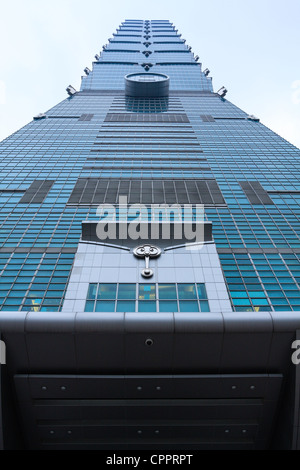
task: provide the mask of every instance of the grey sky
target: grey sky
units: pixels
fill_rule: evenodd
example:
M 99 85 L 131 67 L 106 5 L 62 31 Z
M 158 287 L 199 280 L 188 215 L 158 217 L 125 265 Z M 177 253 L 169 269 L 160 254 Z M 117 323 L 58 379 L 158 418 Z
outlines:
M 193 50 L 199 56 L 204 68 L 210 68 L 215 91 L 223 85 L 229 90 L 226 98 L 250 114 L 257 115 L 263 123 L 300 148 L 300 64 L 299 57 L 300 35 L 300 0 L 193 0 L 152 0 L 148 2 L 133 0 L 50 0 L 0 0 L 0 38 L 1 42 L 0 63 L 0 141 L 30 121 L 34 115 L 45 111 L 67 97 L 65 89 L 70 83 L 79 90 L 81 76 L 85 66 L 91 67 L 94 56 L 125 18 L 150 19 L 168 19 L 174 23 Z

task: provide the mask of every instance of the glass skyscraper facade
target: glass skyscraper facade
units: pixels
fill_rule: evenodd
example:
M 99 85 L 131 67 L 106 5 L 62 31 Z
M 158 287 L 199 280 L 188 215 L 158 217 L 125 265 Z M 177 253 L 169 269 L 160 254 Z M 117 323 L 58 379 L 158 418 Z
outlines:
M 52 108 L 1 143 L 1 297 L 1 310 L 57 311 L 62 309 L 68 279 L 81 234 L 81 220 L 96 218 L 96 203 L 116 203 L 118 194 L 129 194 L 129 185 L 133 188 L 129 203 L 183 203 L 204 202 L 206 218 L 213 223 L 213 234 L 234 312 L 267 310 L 300 311 L 300 295 L 299 150 L 213 90 L 212 81 L 178 31 L 169 21 L 141 21 L 125 20 L 109 40 L 88 75 L 83 77 L 80 91 Z M 170 79 L 169 97 L 132 97 L 124 95 L 124 76 L 139 72 L 166 74 Z M 204 199 L 199 197 L 200 183 L 215 181 L 223 196 L 215 202 L 208 190 Z M 90 185 L 90 189 L 76 198 L 75 184 Z M 143 195 L 139 184 L 141 180 L 147 192 Z M 164 197 L 160 197 L 163 182 L 166 186 Z M 110 188 L 95 186 L 101 181 Z M 88 197 L 92 190 L 97 192 L 95 198 Z M 98 198 L 106 189 L 107 198 Z
M 198 319 L 234 315 L 242 322 L 244 316 L 264 321 L 279 312 L 290 316 L 300 310 L 300 179 L 300 151 L 261 123 L 258 118 L 243 111 L 226 99 L 226 88 L 214 92 L 209 70 L 205 69 L 174 25 L 168 20 L 125 20 L 94 59 L 92 70 L 86 68 L 79 92 L 68 86 L 68 97 L 48 111 L 43 110 L 27 125 L 3 141 L 0 146 L 1 166 L 0 200 L 1 205 L 0 288 L 0 313 L 9 323 L 9 314 L 48 321 L 78 314 L 80 318 L 92 318 L 119 319 L 119 315 L 129 313 L 150 322 L 156 318 L 168 319 L 168 314 L 178 314 L 177 318 L 191 318 L 191 333 Z M 187 250 L 183 243 L 148 239 L 149 243 L 159 247 L 156 258 L 148 256 L 150 273 L 140 274 L 145 265 L 145 256 L 134 256 L 132 250 L 148 240 L 100 242 L 90 234 L 99 219 L 98 205 L 111 205 L 120 219 L 120 197 L 126 197 L 128 205 L 143 204 L 151 217 L 151 205 L 192 205 L 194 221 L 196 204 L 204 208 L 204 225 L 213 229 L 198 250 Z M 127 361 L 142 361 L 126 370 L 132 373 L 168 373 L 177 367 L 168 365 L 167 342 L 155 360 L 135 357 L 134 350 L 126 354 Z M 108 374 L 124 373 L 123 366 L 116 365 L 122 354 L 117 347 L 110 358 L 99 355 L 99 373 Z M 200 368 L 195 357 L 185 369 L 181 355 L 174 354 L 172 360 L 177 361 L 179 373 L 208 372 L 215 357 L 209 354 Z M 36 364 L 28 352 L 31 372 L 42 373 L 42 362 Z M 90 371 L 78 354 L 77 372 Z M 247 372 L 270 370 L 263 366 L 256 368 L 246 361 Z M 68 368 L 61 355 L 62 364 L 58 369 L 64 373 Z M 242 372 L 236 365 L 226 373 Z M 51 435 L 42 434 L 44 439 L 51 439 Z M 239 432 L 252 432 L 249 427 Z M 144 343 L 151 346 L 151 338 Z

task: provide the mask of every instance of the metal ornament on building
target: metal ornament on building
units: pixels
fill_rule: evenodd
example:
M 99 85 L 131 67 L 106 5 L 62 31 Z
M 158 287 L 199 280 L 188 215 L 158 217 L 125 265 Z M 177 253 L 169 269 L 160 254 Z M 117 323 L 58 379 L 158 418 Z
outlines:
M 139 258 L 145 258 L 145 267 L 146 268 L 141 271 L 141 275 L 146 278 L 148 278 L 152 277 L 154 272 L 153 271 L 149 266 L 150 258 L 155 258 L 159 257 L 161 253 L 161 249 L 153 245 L 149 245 L 145 244 L 146 245 L 141 245 L 137 247 L 133 250 L 134 255 Z

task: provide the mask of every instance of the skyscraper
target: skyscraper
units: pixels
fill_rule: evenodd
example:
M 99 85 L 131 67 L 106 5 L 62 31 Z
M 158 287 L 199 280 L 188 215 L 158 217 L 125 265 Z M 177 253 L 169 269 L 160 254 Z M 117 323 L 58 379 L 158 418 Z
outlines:
M 298 448 L 298 355 L 292 356 L 300 325 L 299 150 L 259 122 L 258 118 L 243 111 L 228 101 L 226 87 L 214 92 L 210 75 L 173 24 L 166 20 L 125 20 L 96 56 L 91 70 L 85 67 L 80 92 L 68 85 L 68 97 L 48 111 L 42 110 L 30 123 L 1 143 L 1 296 L 0 327 L 2 350 L 2 412 L 0 434 L 3 448 L 62 449 L 197 449 Z

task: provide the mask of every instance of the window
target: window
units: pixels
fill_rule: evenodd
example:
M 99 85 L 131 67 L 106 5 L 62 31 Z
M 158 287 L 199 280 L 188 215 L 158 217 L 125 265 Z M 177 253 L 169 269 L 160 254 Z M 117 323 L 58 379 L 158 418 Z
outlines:
M 85 308 L 86 312 L 96 311 L 97 312 L 209 312 L 209 305 L 206 291 L 205 284 L 201 283 L 142 283 L 138 284 L 132 283 L 90 283 L 88 290 Z
M 141 202 L 145 204 L 150 204 L 163 203 L 172 204 L 178 202 L 196 204 L 196 203 L 217 205 L 225 202 L 217 182 L 213 179 L 193 179 L 189 180 L 177 179 L 146 178 L 141 180 L 136 178 L 124 178 L 124 173 L 122 179 L 116 178 L 79 178 L 70 196 L 68 203 L 73 204 L 93 204 L 108 203 L 113 204 L 118 202 L 119 195 L 127 194 L 129 204 L 134 203 Z M 158 173 L 163 172 L 159 168 Z M 166 171 L 170 174 L 170 168 Z

